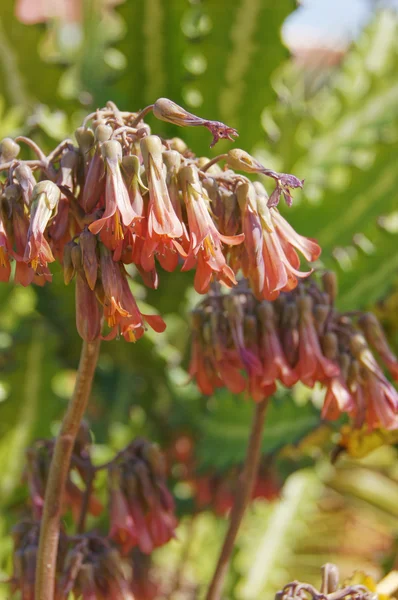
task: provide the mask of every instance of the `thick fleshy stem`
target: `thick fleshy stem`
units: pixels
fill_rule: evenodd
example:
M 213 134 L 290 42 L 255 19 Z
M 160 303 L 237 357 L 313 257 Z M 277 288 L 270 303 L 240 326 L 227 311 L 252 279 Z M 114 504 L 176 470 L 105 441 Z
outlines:
M 86 408 L 92 385 L 93 378 L 98 358 L 100 343 L 99 339 L 92 342 L 83 341 L 78 371 L 74 391 L 62 423 L 61 428 L 56 440 L 46 490 L 41 527 L 36 569 L 35 600 L 54 600 L 55 577 L 59 535 L 59 530 L 63 499 L 65 487 L 70 465 L 70 461 L 77 433 Z
M 231 511 L 229 525 L 218 560 L 217 565 L 206 596 L 206 600 L 219 600 L 221 596 L 235 542 L 236 537 L 253 490 L 254 484 L 258 469 L 261 453 L 261 443 L 268 398 L 267 398 L 256 404 L 247 451 L 243 468 L 233 507 Z

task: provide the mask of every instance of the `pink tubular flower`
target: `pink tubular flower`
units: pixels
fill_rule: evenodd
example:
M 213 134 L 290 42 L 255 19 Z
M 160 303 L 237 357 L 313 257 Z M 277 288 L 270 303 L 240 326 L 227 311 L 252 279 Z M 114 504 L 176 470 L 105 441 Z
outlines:
M 350 347 L 353 354 L 357 360 L 360 366 L 360 374 L 363 381 L 362 392 L 363 390 L 366 419 L 369 428 L 382 427 L 386 429 L 394 429 L 398 427 L 398 394 L 395 389 L 385 377 L 382 371 L 368 347 L 365 340 L 361 335 L 357 334 L 350 341 Z
M 389 370 L 392 376 L 396 380 L 398 380 L 398 360 L 389 346 L 380 324 L 376 316 L 371 313 L 365 313 L 359 321 L 359 323 L 363 330 L 368 343 L 374 346 Z
M 308 296 L 298 299 L 299 315 L 299 332 L 300 334 L 298 363 L 295 370 L 298 377 L 306 386 L 313 387 L 316 382 L 327 382 L 329 378 L 338 377 L 340 373 L 339 366 L 327 358 L 323 355 L 317 334 L 315 328 L 312 313 L 312 299 Z
M 273 385 L 276 380 L 280 380 L 285 386 L 289 387 L 293 385 L 297 382 L 298 376 L 288 363 L 283 351 L 276 328 L 275 315 L 272 305 L 264 300 L 257 309 L 262 326 L 261 339 L 261 347 L 263 358 L 263 376 L 262 381 L 265 386 Z
M 210 147 L 213 147 L 221 138 L 234 141 L 234 137 L 239 136 L 236 130 L 218 121 L 210 121 L 196 116 L 188 112 L 172 101 L 166 98 L 159 98 L 153 106 L 153 112 L 156 118 L 171 123 L 184 127 L 187 126 L 203 126 L 209 129 L 213 135 L 213 139 Z
M 165 485 L 165 474 L 162 458 L 156 446 L 142 440 L 136 440 L 125 451 L 116 464 L 112 467 L 111 480 L 111 524 L 110 537 L 122 544 L 123 552 L 127 552 L 133 547 L 137 545 L 144 554 L 150 554 L 154 548 L 165 544 L 173 537 L 176 525 L 174 501 Z
M 122 160 L 122 148 L 119 142 L 113 140 L 102 142 L 101 150 L 105 162 L 106 170 L 105 203 L 105 211 L 102 217 L 93 222 L 89 227 L 90 231 L 95 234 L 99 233 L 106 225 L 111 229 L 113 240 L 112 249 L 116 248 L 117 244 L 124 237 L 122 224 L 126 227 L 132 224 L 134 220 L 139 217 L 132 207 L 128 190 L 120 169 L 120 165 Z
M 190 378 L 195 379 L 197 386 L 202 393 L 206 395 L 211 395 L 215 389 L 223 386 L 223 381 L 217 373 L 213 364 L 211 352 L 211 346 L 204 337 L 206 329 L 203 325 L 200 311 L 192 313 L 191 323 L 192 341 L 192 345 L 191 358 L 188 371 Z M 215 349 L 216 353 L 219 351 L 216 344 Z
M 315 242 L 298 235 L 281 216 L 275 208 L 268 208 L 266 194 L 257 193 L 255 186 L 249 183 L 243 183 L 237 187 L 238 200 L 242 210 L 243 232 L 246 236 L 245 251 L 242 260 L 242 268 L 244 273 L 249 279 L 258 299 L 274 300 L 283 291 L 289 291 L 297 287 L 298 279 L 307 277 L 311 272 L 299 272 L 300 261 L 296 249 L 300 250 L 308 260 L 314 260 L 319 256 L 320 248 Z
M 50 219 L 58 205 L 60 197 L 60 190 L 52 181 L 40 181 L 35 187 L 32 194 L 31 215 L 29 228 L 27 234 L 27 242 L 24 255 L 24 261 L 30 265 L 35 272 L 39 266 L 46 267 L 48 263 L 55 260 L 48 243 L 44 236 L 44 232 Z
M 140 143 L 144 163 L 148 181 L 149 193 L 149 198 L 146 239 L 142 249 L 141 260 L 141 265 L 145 271 L 151 271 L 154 267 L 154 256 L 157 255 L 163 267 L 169 271 L 174 270 L 178 263 L 178 254 L 185 254 L 179 242 L 184 234 L 183 226 L 175 210 L 168 191 L 166 180 L 163 170 L 162 145 L 159 137 L 151 135 L 143 138 Z
M 100 334 L 101 325 L 99 307 L 95 292 L 90 288 L 83 273 L 77 273 L 75 293 L 76 295 L 76 324 L 77 330 L 82 339 L 88 341 L 94 341 Z
M 355 402 L 344 380 L 340 375 L 336 377 L 332 377 L 326 384 L 326 393 L 322 410 L 322 418 L 330 420 L 336 420 L 345 412 L 350 414 L 354 414 L 355 408 Z
M 209 199 L 206 191 L 201 185 L 197 171 L 191 166 L 187 166 L 180 169 L 179 177 L 187 212 L 190 236 L 190 247 L 182 270 L 188 270 L 196 266 L 194 285 L 197 293 L 206 293 L 213 278 L 221 281 L 229 287 L 236 284 L 235 276 L 232 270 L 227 264 L 222 249 L 221 243 L 236 245 L 242 243 L 245 235 L 229 236 L 224 236 L 219 233 L 209 213 Z
M 101 267 L 101 276 L 103 291 L 103 295 L 104 315 L 111 330 L 105 339 L 114 339 L 119 331 L 127 341 L 134 342 L 142 336 L 145 330 L 145 321 L 149 324 L 151 328 L 158 332 L 163 332 L 166 326 L 162 318 L 157 315 L 145 315 L 141 313 L 134 298 L 125 275 L 122 275 L 120 264 L 114 261 L 109 251 L 105 246 L 102 246 L 100 263 Z
M 122 554 L 127 554 L 138 543 L 137 530 L 130 512 L 126 498 L 121 489 L 120 473 L 118 469 L 110 469 L 109 473 L 110 491 L 110 519 L 111 527 L 109 535 L 121 548 Z

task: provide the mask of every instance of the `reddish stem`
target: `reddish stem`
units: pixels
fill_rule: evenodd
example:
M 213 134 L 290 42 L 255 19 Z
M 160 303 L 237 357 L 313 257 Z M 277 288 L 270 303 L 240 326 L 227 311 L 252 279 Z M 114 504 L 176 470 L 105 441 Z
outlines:
M 219 600 L 221 596 L 237 534 L 240 526 L 248 503 L 251 497 L 257 472 L 261 454 L 261 442 L 266 410 L 268 403 L 267 397 L 256 405 L 246 456 L 242 472 L 240 476 L 240 482 L 237 490 L 234 504 L 231 511 L 229 525 L 214 574 L 207 593 L 206 600 Z
M 40 532 L 40 538 L 36 569 L 35 600 L 53 600 L 55 589 L 55 578 L 61 513 L 66 482 L 69 472 L 71 456 L 78 431 L 86 408 L 92 385 L 93 378 L 98 358 L 100 339 L 92 342 L 83 341 L 78 371 L 73 395 L 70 401 L 55 443 L 46 490 L 44 506 Z

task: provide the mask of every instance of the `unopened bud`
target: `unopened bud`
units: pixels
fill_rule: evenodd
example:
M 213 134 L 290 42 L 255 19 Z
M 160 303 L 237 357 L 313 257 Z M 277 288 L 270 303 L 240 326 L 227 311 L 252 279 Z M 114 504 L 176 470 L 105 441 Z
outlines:
M 153 106 L 153 113 L 158 119 L 184 127 L 185 126 L 204 126 L 208 128 L 213 135 L 213 140 L 211 146 L 214 146 L 217 141 L 222 138 L 234 141 L 234 136 L 238 135 L 235 129 L 231 128 L 220 122 L 206 120 L 188 112 L 172 101 L 166 98 L 161 98 L 157 100 Z
M 315 326 L 317 330 L 318 334 L 322 334 L 324 330 L 324 326 L 330 311 L 329 307 L 321 304 L 317 304 L 314 308 L 314 316 Z
M 67 286 L 75 275 L 75 268 L 72 261 L 72 249 L 77 245 L 73 240 L 64 245 L 63 261 L 64 281 Z
M 322 336 L 321 341 L 322 350 L 325 357 L 331 360 L 336 360 L 338 356 L 338 340 L 337 335 L 332 332 L 329 332 Z
M 163 160 L 167 170 L 169 177 L 174 176 L 178 171 L 180 167 L 181 163 L 181 156 L 178 152 L 173 150 L 163 152 Z
M 0 141 L 0 163 L 7 162 L 11 161 L 17 157 L 20 151 L 20 146 L 12 139 L 7 137 Z
M 4 195 L 7 201 L 12 204 L 18 202 L 18 201 L 21 197 L 21 192 L 22 192 L 21 188 L 19 184 L 12 184 L 8 186 L 7 186 L 4 191 Z
M 97 241 L 96 236 L 91 233 L 88 229 L 84 229 L 80 235 L 79 239 L 82 257 L 82 266 L 89 286 L 93 291 L 97 280 L 98 268 L 98 259 L 96 250 L 97 246 Z
M 119 162 L 122 160 L 122 146 L 118 141 L 114 140 L 104 141 L 101 147 L 101 152 L 104 159 L 112 163 Z
M 82 252 L 81 248 L 79 244 L 75 244 L 71 249 L 71 260 L 75 271 L 79 271 L 83 268 Z
M 158 136 L 154 135 L 150 135 L 140 140 L 140 146 L 146 170 L 149 165 L 149 156 L 151 156 L 157 166 L 162 166 L 162 144 L 161 140 Z
M 94 145 L 95 139 L 93 131 L 91 129 L 87 129 L 83 127 L 79 127 L 75 132 L 75 137 L 77 141 L 79 147 L 81 151 L 84 155 L 90 151 Z
M 330 299 L 331 304 L 333 304 L 337 296 L 338 290 L 337 276 L 334 272 L 330 271 L 326 271 L 322 277 L 323 286 L 325 291 L 328 295 Z
M 36 181 L 34 177 L 31 169 L 26 164 L 22 163 L 18 165 L 14 171 L 14 175 L 21 187 L 25 203 L 28 207 L 30 205 L 32 198 L 33 189 L 36 184 Z
M 188 147 L 184 141 L 181 138 L 175 137 L 171 139 L 170 138 L 169 143 L 171 150 L 174 150 L 181 154 L 185 154 L 184 153 L 188 148 Z
M 250 173 L 257 173 L 263 171 L 264 167 L 248 153 L 242 149 L 234 148 L 229 151 L 227 155 L 226 161 L 227 165 L 231 167 L 236 170 L 239 170 Z
M 113 131 L 112 127 L 103 123 L 100 123 L 95 129 L 95 138 L 97 142 L 105 142 L 109 140 L 111 138 Z
M 127 175 L 131 176 L 140 174 L 140 162 L 138 156 L 137 156 L 133 154 L 131 155 L 123 156 L 122 161 L 123 170 L 125 171 Z

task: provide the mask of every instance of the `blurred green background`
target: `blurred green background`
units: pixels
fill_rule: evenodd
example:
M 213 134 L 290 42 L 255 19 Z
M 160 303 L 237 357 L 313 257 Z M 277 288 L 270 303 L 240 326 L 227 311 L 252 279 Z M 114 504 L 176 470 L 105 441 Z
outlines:
M 362 18 L 353 16 L 355 34 L 325 40 L 328 26 L 318 27 L 316 17 L 300 15 L 294 30 L 295 0 L 68 0 L 52 0 L 50 14 L 43 13 L 46 2 L 2 0 L 0 7 L 0 137 L 28 134 L 47 151 L 75 130 L 87 112 L 112 100 L 123 110 L 137 110 L 165 95 L 200 116 L 225 122 L 239 131 L 238 146 L 256 155 L 268 167 L 306 179 L 303 193 L 296 193 L 288 218 L 299 232 L 318 239 L 323 249 L 321 265 L 336 269 L 339 277 L 339 307 L 344 310 L 373 307 L 386 325 L 393 346 L 398 349 L 398 169 L 398 13 L 381 2 L 365 2 Z M 279 501 L 256 501 L 245 520 L 228 581 L 228 599 L 265 599 L 293 577 L 317 583 L 319 566 L 328 560 L 336 560 L 345 575 L 360 567 L 379 579 L 396 561 L 398 525 L 398 477 L 395 446 L 383 446 L 363 460 L 343 456 L 333 468 L 327 455 L 338 437 L 338 429 L 321 423 L 318 409 L 322 394 L 297 387 L 291 395 L 281 392 L 272 404 L 263 446 L 264 458 L 275 466 L 280 482 L 286 481 Z M 110 456 L 136 435 L 146 435 L 168 449 L 181 434 L 195 440 L 195 459 L 199 473 L 225 473 L 242 462 L 251 416 L 251 404 L 223 393 L 209 399 L 202 399 L 186 375 L 189 346 L 188 313 L 199 297 L 193 292 L 191 274 L 161 272 L 159 290 L 147 292 L 137 279 L 136 294 L 142 305 L 150 304 L 164 316 L 168 326 L 164 335 L 149 333 L 135 346 L 122 341 L 104 342 L 88 416 L 98 458 Z M 53 283 L 43 288 L 0 285 L 0 577 L 5 579 L 10 570 L 11 527 L 22 515 L 27 490 L 21 485 L 25 448 L 33 439 L 54 435 L 72 390 L 81 342 L 74 328 L 74 288 L 64 286 L 61 270 L 55 266 Z M 187 540 L 191 540 L 182 576 L 184 591 L 173 598 L 199 597 L 211 574 L 226 522 L 208 511 L 196 514 L 189 487 L 178 481 L 173 485 L 181 520 L 178 539 L 154 555 L 154 570 L 166 581 L 174 577 L 180 555 L 187 553 Z M 150 125 L 162 136 L 180 135 L 198 155 L 212 156 L 231 146 L 226 141 L 209 151 L 209 133 L 196 128 L 180 130 L 149 118 Z M 290 51 L 281 40 L 283 24 L 291 39 Z M 6 586 L 1 586 L 0 599 L 10 597 Z M 333 20 L 344 22 L 344 11 Z

